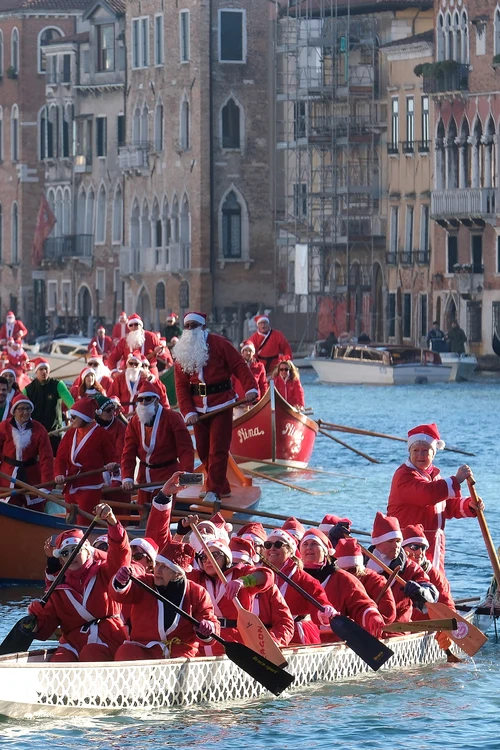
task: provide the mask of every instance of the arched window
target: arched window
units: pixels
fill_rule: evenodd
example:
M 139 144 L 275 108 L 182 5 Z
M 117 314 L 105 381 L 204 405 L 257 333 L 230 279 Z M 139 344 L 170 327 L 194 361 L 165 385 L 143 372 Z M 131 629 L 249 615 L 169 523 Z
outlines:
M 462 45 L 461 32 L 460 19 L 458 13 L 459 12 L 455 12 L 453 18 L 454 45 L 454 50 L 453 59 L 458 62 L 462 62 Z
M 137 106 L 134 111 L 132 126 L 132 141 L 134 145 L 139 145 L 141 138 L 141 113 L 139 107 Z
M 4 138 L 3 115 L 3 109 L 0 105 L 0 162 L 3 161 L 4 157 Z
M 227 149 L 241 149 L 241 134 L 240 130 L 241 126 L 240 108 L 232 96 L 222 109 L 221 117 L 222 119 L 221 125 L 222 129 L 222 148 Z
M 188 150 L 190 147 L 190 115 L 189 102 L 184 98 L 181 104 L 180 123 L 180 143 L 182 150 Z
M 130 243 L 132 248 L 136 249 L 140 247 L 140 213 L 139 204 L 136 198 L 133 203 L 130 222 Z
M 63 210 L 62 214 L 63 234 L 66 235 L 72 235 L 71 228 L 71 193 L 69 188 L 65 188 L 63 195 Z
M 438 16 L 437 33 L 436 37 L 437 45 L 437 61 L 441 61 L 445 59 L 445 47 L 444 24 L 444 19 L 441 13 Z
M 57 158 L 59 154 L 59 109 L 57 105 L 50 106 L 48 111 L 47 132 L 47 158 Z
M 181 253 L 181 268 L 188 269 L 191 265 L 191 251 L 190 238 L 191 228 L 189 202 L 187 195 L 185 195 L 182 202 L 180 217 L 180 231 Z
M 500 9 L 498 6 L 495 11 L 494 18 L 494 55 L 500 54 Z
M 112 238 L 112 242 L 116 244 L 121 244 L 123 236 L 123 196 L 121 186 L 118 186 L 115 192 L 113 204 L 113 217 Z
M 147 144 L 149 140 L 149 112 L 148 105 L 144 104 L 141 115 L 141 131 L 140 140 L 143 144 Z
M 171 219 L 171 223 L 172 243 L 179 243 L 179 210 L 177 197 L 174 197 L 172 208 Z
M 63 194 L 62 189 L 58 188 L 55 192 L 54 207 L 53 211 L 55 216 L 56 222 L 54 228 L 54 236 L 60 237 L 64 234 L 63 227 Z
M 462 51 L 461 58 L 462 62 L 467 64 L 469 61 L 469 49 L 468 26 L 468 22 L 467 13 L 463 10 L 461 18 L 461 29 Z
M 17 202 L 12 203 L 11 218 L 11 263 L 19 263 L 19 221 L 18 206 Z
M 0 29 L 0 75 L 3 75 L 4 71 L 4 40 L 3 33 Z
M 104 185 L 101 185 L 98 193 L 96 219 L 96 243 L 104 244 L 106 240 L 106 191 Z
M 18 161 L 20 153 L 19 132 L 19 112 L 17 104 L 13 104 L 11 111 L 11 157 L 12 161 Z
M 152 219 L 153 233 L 153 237 L 154 247 L 157 249 L 161 249 L 163 245 L 163 231 L 162 220 L 160 215 L 159 206 L 157 198 L 154 199 L 154 200 L 151 218 Z
M 149 205 L 147 199 L 144 199 L 142 208 L 141 219 L 141 247 L 146 248 L 151 248 L 151 227 L 149 209 Z
M 156 286 L 155 301 L 155 305 L 157 310 L 164 310 L 166 306 L 166 298 L 165 285 L 163 281 L 159 281 Z
M 466 188 L 470 186 L 470 161 L 469 126 L 467 118 L 464 117 L 461 125 L 460 134 L 459 163 L 459 188 Z
M 163 245 L 168 248 L 171 242 L 171 228 L 169 214 L 169 207 L 166 195 L 163 200 L 162 209 L 163 240 Z
M 73 155 L 71 154 L 72 147 L 72 135 L 74 115 L 73 104 L 67 104 L 64 109 L 62 127 L 63 125 L 62 140 L 62 157 L 68 158 Z
M 240 204 L 234 191 L 230 191 L 222 205 L 222 248 L 224 258 L 241 258 L 242 254 L 241 208 Z
M 155 108 L 154 131 L 154 142 L 156 151 L 163 151 L 164 147 L 164 110 L 162 102 L 158 102 Z
M 85 234 L 90 235 L 94 235 L 94 212 L 95 196 L 93 188 L 91 187 L 87 195 L 86 207 L 85 220 Z
M 451 26 L 451 17 L 450 13 L 447 13 L 445 19 L 445 59 L 452 59 L 453 51 L 453 34 Z
M 19 73 L 19 32 L 16 27 L 12 30 L 11 37 L 11 65 L 15 73 Z
M 458 147 L 456 143 L 457 135 L 457 129 L 455 119 L 452 117 L 448 129 L 448 135 L 447 148 L 448 152 L 447 169 L 447 183 L 446 187 L 449 189 L 454 189 L 458 188 L 458 155 Z
M 445 189 L 446 179 L 445 147 L 445 130 L 443 122 L 441 118 L 438 123 L 436 134 L 435 155 L 435 185 L 437 190 L 441 190 Z
M 58 28 L 52 27 L 47 27 L 40 32 L 38 36 L 38 73 L 46 73 L 46 65 L 45 56 L 43 53 L 43 46 L 48 44 L 54 40 L 62 37 L 63 33 Z
M 86 193 L 84 188 L 82 187 L 78 194 L 77 201 L 76 223 L 77 227 L 77 234 L 81 235 L 85 234 L 86 220 Z
M 47 109 L 44 105 L 39 113 L 38 120 L 38 137 L 39 157 L 41 161 L 47 158 Z

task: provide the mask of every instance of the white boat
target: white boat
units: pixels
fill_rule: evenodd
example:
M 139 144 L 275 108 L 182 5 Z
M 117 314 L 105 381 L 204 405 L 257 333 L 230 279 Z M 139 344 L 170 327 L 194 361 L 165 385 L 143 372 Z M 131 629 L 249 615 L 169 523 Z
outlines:
M 458 354 L 450 352 L 442 352 L 439 355 L 443 364 L 447 365 L 451 365 L 450 381 L 459 381 L 470 380 L 478 364 L 477 359 L 474 355 L 468 354 Z
M 443 364 L 439 354 L 428 350 L 415 347 L 392 345 L 364 345 L 351 343 L 335 346 L 330 357 L 313 357 L 311 363 L 321 382 L 339 384 L 397 385 L 445 383 L 449 381 L 452 368 L 451 364 Z
M 101 663 L 51 663 L 47 661 L 53 650 L 40 650 L 0 657 L 0 715 L 23 720 L 41 716 L 64 717 L 113 714 L 143 709 L 154 710 L 173 706 L 254 698 L 263 694 L 272 697 L 262 686 L 225 656 L 148 661 Z M 330 645 L 304 646 L 282 649 L 288 662 L 287 671 L 295 676 L 294 690 L 318 682 L 333 682 L 370 675 L 377 680 L 377 675 L 344 643 Z M 446 655 L 439 647 L 433 634 L 418 633 L 391 638 L 386 641 L 395 653 L 380 670 L 392 671 L 446 661 Z
M 24 346 L 30 359 L 40 356 L 47 360 L 50 366 L 52 372 L 57 379 L 72 381 L 78 376 L 85 365 L 85 359 L 91 339 L 86 337 L 76 336 L 68 336 L 54 339 L 44 342 L 40 345 Z

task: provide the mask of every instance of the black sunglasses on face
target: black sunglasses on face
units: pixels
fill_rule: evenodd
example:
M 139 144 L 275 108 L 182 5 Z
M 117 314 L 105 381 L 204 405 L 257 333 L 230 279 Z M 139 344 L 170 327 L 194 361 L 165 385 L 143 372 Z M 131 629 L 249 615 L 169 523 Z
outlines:
M 265 549 L 269 550 L 275 547 L 276 549 L 280 549 L 284 546 L 289 546 L 284 542 L 280 540 L 273 542 L 269 541 L 265 541 L 264 544 Z
M 426 550 L 426 546 L 425 545 L 415 544 L 410 544 L 408 545 L 407 545 L 409 549 L 413 551 L 422 550 Z

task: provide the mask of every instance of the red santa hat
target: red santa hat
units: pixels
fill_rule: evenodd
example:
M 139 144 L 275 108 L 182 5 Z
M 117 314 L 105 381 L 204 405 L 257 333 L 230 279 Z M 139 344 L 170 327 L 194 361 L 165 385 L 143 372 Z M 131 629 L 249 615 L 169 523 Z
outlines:
M 60 554 L 63 549 L 69 546 L 76 546 L 83 537 L 83 531 L 79 529 L 69 529 L 71 530 L 66 530 L 57 536 L 54 547 L 53 556 L 57 558 L 60 557 Z M 91 545 L 86 540 L 85 544 Z
M 10 407 L 10 413 L 13 414 L 16 407 L 20 404 L 25 404 L 29 405 L 32 412 L 34 409 L 34 405 L 32 401 L 26 396 L 21 392 L 12 399 Z
M 217 538 L 227 538 L 229 541 L 229 535 L 233 529 L 232 523 L 227 522 L 223 515 L 219 511 L 207 521 L 201 521 L 201 524 L 213 528 L 214 533 Z
M 70 416 L 79 417 L 88 424 L 95 419 L 96 402 L 94 399 L 87 397 L 82 397 L 75 402 L 69 411 Z
M 168 314 L 166 319 L 167 321 L 172 320 L 174 321 L 178 319 L 178 315 L 175 313 L 172 312 Z
M 326 534 L 334 527 L 337 523 L 344 522 L 350 526 L 352 522 L 348 519 L 339 517 L 333 514 L 326 514 L 322 520 L 318 528 Z
M 34 365 L 34 369 L 35 373 L 37 371 L 39 367 L 43 366 L 47 368 L 50 372 L 50 366 L 47 360 L 42 357 L 37 357 L 31 360 L 32 365 Z
M 107 534 L 99 536 L 95 539 L 94 540 L 92 546 L 97 549 L 99 549 L 100 548 L 96 545 L 103 544 L 104 544 L 108 545 L 109 543 L 108 535 Z
M 445 442 L 441 440 L 437 426 L 434 422 L 430 424 L 422 424 L 408 431 L 408 449 L 416 442 L 425 442 L 432 448 L 435 454 L 437 450 L 443 450 L 445 447 Z
M 150 362 L 148 358 L 144 355 L 141 358 L 141 365 L 144 366 L 150 367 Z
M 132 361 L 134 361 L 140 364 L 142 361 L 142 355 L 140 351 L 138 350 L 133 350 L 135 351 L 129 353 L 126 360 L 127 364 Z
M 175 542 L 169 542 L 156 556 L 155 563 L 163 563 L 172 570 L 179 573 L 191 572 L 195 553 L 190 544 Z
M 207 316 L 204 313 L 193 311 L 187 312 L 184 316 L 184 324 L 191 322 L 195 322 L 201 325 L 205 325 Z
M 97 332 L 101 331 L 105 332 L 105 326 L 101 324 L 97 328 Z
M 251 540 L 238 536 L 233 536 L 229 543 L 229 547 L 232 553 L 233 562 L 238 563 L 243 563 L 252 564 L 255 560 L 256 555 L 255 548 Z
M 15 321 L 16 317 L 13 311 L 8 311 L 7 316 L 6 314 L 6 319 L 8 322 Z
M 134 313 L 128 318 L 127 323 L 127 327 L 131 327 L 132 324 L 137 323 L 142 327 L 144 325 L 142 320 L 138 314 Z
M 145 379 L 141 381 L 138 389 L 136 398 L 139 399 L 147 397 L 153 397 L 159 399 L 161 398 L 162 393 L 159 387 L 156 382 Z
M 120 319 L 124 318 L 127 319 L 127 315 L 125 311 L 122 311 L 119 316 L 119 320 Z
M 300 542 L 305 532 L 305 527 L 294 517 L 289 517 L 284 523 L 282 527 L 285 530 L 295 538 L 299 542 Z
M 270 323 L 270 320 L 268 316 L 266 315 L 256 315 L 254 319 L 257 324 L 260 322 L 265 322 Z
M 257 522 L 250 522 L 241 527 L 238 532 L 237 535 L 245 539 L 249 539 L 249 540 L 258 544 L 262 544 L 267 539 L 267 535 L 265 530 L 261 523 Z
M 274 539 L 278 539 L 282 541 L 290 547 L 294 556 L 297 551 L 298 544 L 296 539 L 287 531 L 281 528 L 277 528 L 272 530 L 269 534 L 268 539 L 270 541 Z
M 159 550 L 159 546 L 152 538 L 148 537 L 142 538 L 135 538 L 130 541 L 130 547 L 137 547 L 147 554 L 154 563 L 157 558 Z
M 399 522 L 397 518 L 385 515 L 381 512 L 377 512 L 374 521 L 372 533 L 372 543 L 375 545 L 394 539 L 402 540 L 402 535 Z
M 364 565 L 364 563 L 361 548 L 356 540 L 350 537 L 351 538 L 344 538 L 339 540 L 335 549 L 336 566 L 342 569 L 346 569 Z
M 330 556 L 334 556 L 334 550 L 331 542 L 327 535 L 318 528 L 308 529 L 305 533 L 301 541 L 301 545 L 308 539 L 315 539 L 320 546 L 324 551 L 326 555 Z
M 240 345 L 240 350 L 242 351 L 246 349 L 247 349 L 251 350 L 254 355 L 255 353 L 255 347 L 253 343 L 253 342 L 249 341 L 242 342 Z
M 216 550 L 222 552 L 225 556 L 227 560 L 227 564 L 229 567 L 232 563 L 233 558 L 232 556 L 232 552 L 229 546 L 229 543 L 222 539 L 212 539 L 210 538 L 205 541 L 207 545 L 211 551 Z
M 91 359 L 95 359 L 97 358 L 102 359 L 101 355 L 99 353 L 95 342 L 93 342 L 89 351 L 89 353 L 87 356 L 87 361 L 90 361 Z
M 83 382 L 88 374 L 92 374 L 95 379 L 95 373 L 93 369 L 89 367 L 86 367 L 81 371 L 80 376 L 80 381 Z
M 21 331 L 18 331 L 13 334 L 13 339 L 15 342 L 16 343 L 20 343 L 23 337 L 23 335 Z
M 13 369 L 9 368 L 5 368 L 0 372 L 0 376 L 2 376 L 6 373 L 11 373 L 17 380 L 17 374 Z
M 424 545 L 429 549 L 429 542 L 426 538 L 424 528 L 422 524 L 417 524 L 413 525 L 406 526 L 402 531 L 403 539 L 403 546 L 410 544 L 417 544 Z

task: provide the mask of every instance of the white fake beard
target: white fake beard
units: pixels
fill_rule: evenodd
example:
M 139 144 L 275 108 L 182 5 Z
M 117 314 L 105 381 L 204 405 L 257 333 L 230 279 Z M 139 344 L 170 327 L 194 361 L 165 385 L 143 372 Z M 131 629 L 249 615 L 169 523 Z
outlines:
M 139 404 L 139 402 L 136 406 L 136 412 L 141 423 L 146 424 L 150 422 L 154 417 L 156 413 L 157 407 L 157 403 L 147 404 Z
M 199 373 L 208 362 L 209 353 L 205 335 L 205 331 L 200 326 L 195 329 L 184 329 L 179 340 L 175 345 L 172 351 L 174 359 L 181 367 L 183 371 L 189 374 Z
M 135 330 L 131 330 L 127 335 L 126 340 L 127 344 L 131 351 L 134 351 L 141 348 L 145 341 L 145 337 L 144 330 L 140 327 Z
M 136 367 L 137 368 L 130 367 L 132 368 L 127 368 L 125 372 L 126 375 L 126 379 L 131 383 L 135 383 L 139 380 L 140 374 L 140 368 Z
M 30 444 L 32 435 L 32 429 L 18 429 L 14 427 L 12 430 L 12 438 L 14 443 L 16 447 L 16 460 L 20 461 L 22 458 L 23 449 L 27 447 Z

